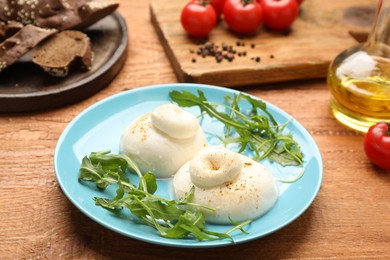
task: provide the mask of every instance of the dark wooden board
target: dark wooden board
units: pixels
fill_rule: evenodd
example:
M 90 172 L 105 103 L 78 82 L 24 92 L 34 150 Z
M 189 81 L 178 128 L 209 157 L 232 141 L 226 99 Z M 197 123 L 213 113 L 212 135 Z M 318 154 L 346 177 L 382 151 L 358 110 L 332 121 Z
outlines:
M 202 58 L 191 52 L 196 52 L 199 47 L 194 40 L 187 36 L 180 24 L 180 13 L 187 0 L 150 0 L 151 20 L 158 34 L 179 81 L 188 82 L 205 83 L 226 86 L 236 86 L 293 80 L 325 77 L 330 63 L 341 51 L 355 44 L 366 37 L 370 28 L 377 2 L 370 0 L 331 0 L 327 1 L 313 0 L 305 0 L 300 9 L 300 13 L 291 30 L 288 34 L 267 30 L 264 26 L 254 35 L 242 38 L 230 32 L 223 20 L 218 25 L 210 34 L 208 41 L 220 45 L 224 43 L 232 45 L 240 52 L 247 51 L 247 57 L 236 57 L 231 63 L 225 60 L 218 64 L 213 57 Z M 245 47 L 236 47 L 236 42 L 241 39 L 246 43 Z M 261 57 L 260 63 L 255 61 L 255 57 Z M 255 48 L 250 47 L 251 43 L 255 44 Z M 191 62 L 194 57 L 197 62 Z
M 29 54 L 0 74 L 0 112 L 26 112 L 38 110 L 49 109 L 66 105 L 82 100 L 94 94 L 108 85 L 111 80 L 118 74 L 124 63 L 126 58 L 126 52 L 128 45 L 128 35 L 126 22 L 122 16 L 117 12 L 101 20 L 84 31 L 91 39 L 94 56 L 93 66 L 89 72 L 78 72 L 74 71 L 64 78 L 56 78 L 47 74 L 38 66 L 33 63 Z

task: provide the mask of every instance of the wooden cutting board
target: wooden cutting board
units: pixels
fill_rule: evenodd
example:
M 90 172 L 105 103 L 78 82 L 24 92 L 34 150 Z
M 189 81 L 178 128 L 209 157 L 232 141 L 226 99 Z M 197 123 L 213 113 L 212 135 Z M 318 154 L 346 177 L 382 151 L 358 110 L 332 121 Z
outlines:
M 377 2 L 370 0 L 305 0 L 301 6 L 299 16 L 289 33 L 271 31 L 262 26 L 256 34 L 244 37 L 236 35 L 229 31 L 223 19 L 211 33 L 207 41 L 222 47 L 223 43 L 232 46 L 236 51 L 235 59 L 230 62 L 226 60 L 218 63 L 214 57 L 208 56 L 204 58 L 196 53 L 204 45 L 186 35 L 180 24 L 180 15 L 182 9 L 188 0 L 150 0 L 151 20 L 156 30 L 174 69 L 179 81 L 211 84 L 225 86 L 237 86 L 293 80 L 325 77 L 330 63 L 341 51 L 365 39 L 370 29 Z M 246 46 L 241 46 L 243 42 Z

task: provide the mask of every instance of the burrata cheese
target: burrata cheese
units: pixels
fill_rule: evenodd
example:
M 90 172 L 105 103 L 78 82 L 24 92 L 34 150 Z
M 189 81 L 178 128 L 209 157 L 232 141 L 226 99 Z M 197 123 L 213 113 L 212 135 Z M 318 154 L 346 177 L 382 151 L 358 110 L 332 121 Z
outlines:
M 279 194 L 275 179 L 265 166 L 243 155 L 231 151 L 223 147 L 215 146 L 210 146 L 203 149 L 196 154 L 193 159 L 183 165 L 174 176 L 173 181 L 173 191 L 176 199 L 182 198 L 194 187 L 195 189 L 193 198 L 191 202 L 202 205 L 208 206 L 216 210 L 212 211 L 201 208 L 207 222 L 219 224 L 231 224 L 229 217 L 236 221 L 243 221 L 260 217 L 271 209 L 277 201 Z
M 207 141 L 196 117 L 190 113 L 173 104 L 166 104 L 159 107 L 150 113 L 145 114 L 139 117 L 133 122 L 129 126 L 124 132 L 121 137 L 120 144 L 120 151 L 132 158 L 139 167 L 142 172 L 150 171 L 158 178 L 164 178 L 171 177 L 186 162 L 192 159 L 195 154 L 207 145 Z

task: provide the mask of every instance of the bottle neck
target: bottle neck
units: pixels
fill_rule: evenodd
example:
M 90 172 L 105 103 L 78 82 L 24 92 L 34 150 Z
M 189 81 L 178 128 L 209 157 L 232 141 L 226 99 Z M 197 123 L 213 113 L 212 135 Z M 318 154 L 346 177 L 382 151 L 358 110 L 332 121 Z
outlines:
M 376 13 L 371 30 L 369 34 L 367 42 L 368 46 L 378 47 L 378 45 L 382 46 L 383 45 L 387 45 L 390 49 L 390 0 L 378 0 L 378 4 Z

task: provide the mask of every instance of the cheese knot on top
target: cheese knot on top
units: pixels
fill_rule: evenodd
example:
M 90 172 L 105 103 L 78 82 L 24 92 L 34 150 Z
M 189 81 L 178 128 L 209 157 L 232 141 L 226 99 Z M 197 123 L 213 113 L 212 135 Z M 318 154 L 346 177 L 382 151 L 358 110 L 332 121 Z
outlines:
M 126 129 L 121 138 L 120 145 L 121 152 L 126 154 L 134 160 L 143 172 L 151 171 L 158 178 L 166 178 L 172 176 L 183 164 L 192 159 L 195 154 L 201 149 L 207 146 L 207 141 L 196 117 L 190 113 L 173 104 L 166 104 L 157 108 L 152 112 L 140 116 Z

